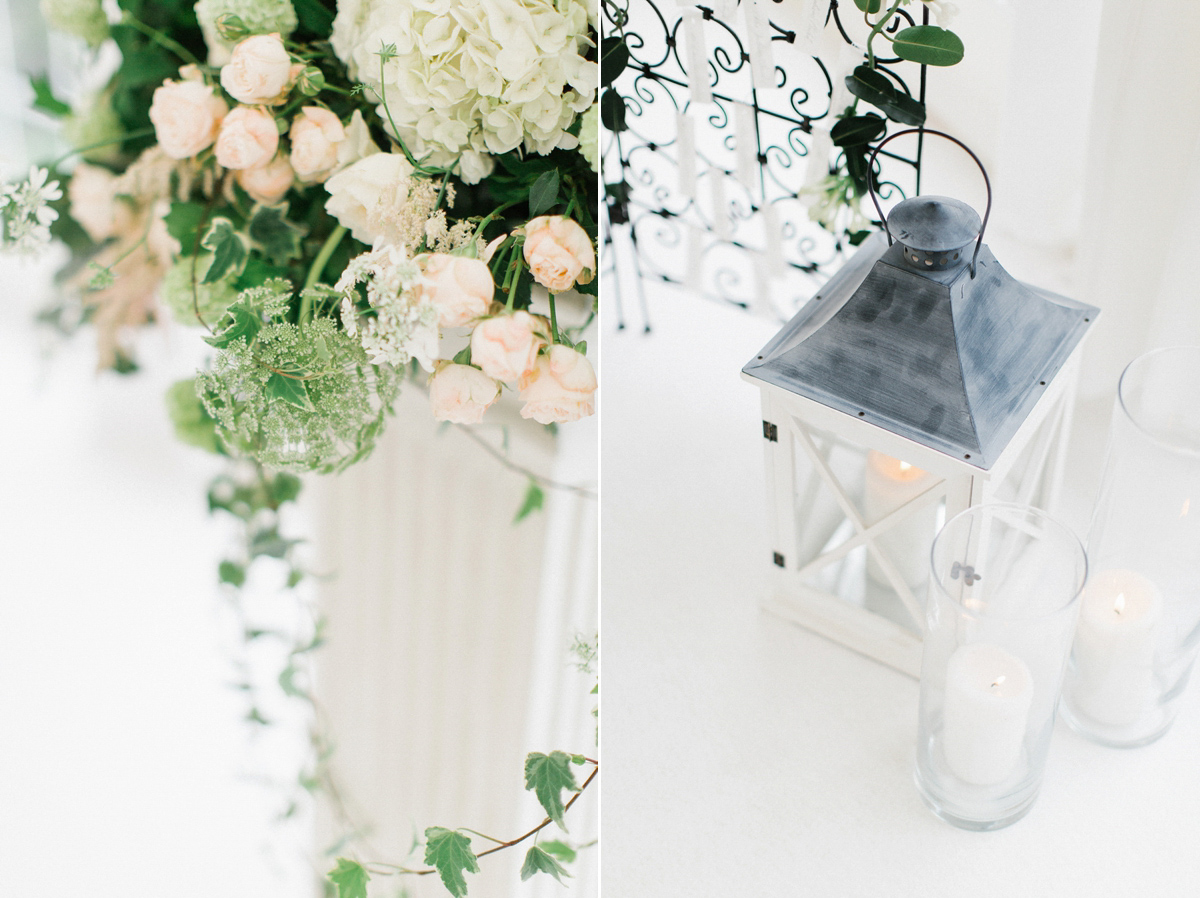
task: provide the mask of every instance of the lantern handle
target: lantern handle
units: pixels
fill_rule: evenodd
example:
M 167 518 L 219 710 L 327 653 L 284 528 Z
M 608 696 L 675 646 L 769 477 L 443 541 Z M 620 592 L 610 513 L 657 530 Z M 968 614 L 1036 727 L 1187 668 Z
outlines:
M 975 278 L 977 260 L 990 213 L 992 202 L 992 195 L 990 180 L 982 163 L 976 154 L 960 140 L 946 133 L 930 129 L 906 129 L 889 135 L 874 148 L 867 166 L 867 184 L 869 193 L 887 233 L 888 245 L 891 246 L 894 241 L 888 222 L 872 184 L 872 174 L 877 155 L 885 144 L 897 137 L 909 134 L 930 134 L 942 137 L 956 144 L 970 156 L 979 168 L 983 177 L 987 193 L 987 202 L 970 267 L 970 277 Z

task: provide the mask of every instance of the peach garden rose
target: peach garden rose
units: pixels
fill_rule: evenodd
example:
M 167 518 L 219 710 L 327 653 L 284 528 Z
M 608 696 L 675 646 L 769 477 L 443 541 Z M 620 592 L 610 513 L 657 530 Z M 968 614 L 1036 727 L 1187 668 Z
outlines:
M 230 61 L 221 68 L 220 79 L 222 87 L 239 102 L 248 105 L 275 105 L 285 100 L 293 81 L 304 66 L 293 63 L 279 34 L 249 36 L 234 48 Z
M 499 381 L 514 382 L 533 368 L 538 356 L 539 349 L 547 342 L 548 325 L 545 321 L 525 311 L 517 311 L 511 314 L 504 314 L 485 319 L 476 326 L 471 336 L 471 359 L 483 372 Z
M 494 296 L 495 285 L 489 269 L 483 260 L 438 253 L 427 256 L 423 268 L 423 281 L 418 289 L 420 297 L 429 301 L 438 309 L 440 327 L 464 326 L 486 313 Z
M 338 117 L 323 107 L 308 106 L 302 108 L 293 121 L 289 133 L 291 144 L 291 165 L 300 181 L 313 183 L 325 180 L 339 164 L 339 146 L 347 138 L 346 131 Z
M 520 415 L 543 424 L 571 422 L 594 413 L 594 394 L 597 387 L 597 379 L 591 363 L 580 352 L 557 343 L 544 354 L 539 356 L 533 369 L 520 379 L 520 397 L 525 403 Z
M 158 144 L 167 155 L 174 159 L 189 159 L 213 144 L 227 111 L 226 102 L 202 81 L 192 80 L 177 81 L 167 80 L 154 91 L 148 115 L 154 127 Z
M 216 156 L 218 163 L 226 168 L 236 170 L 258 168 L 267 165 L 274 156 L 279 144 L 279 136 L 274 117 L 268 112 L 258 107 L 240 106 L 229 113 L 222 122 L 216 143 Z
M 454 363 L 439 365 L 430 382 L 430 398 L 434 416 L 437 420 L 463 424 L 475 424 L 481 421 L 485 412 L 500 396 L 500 386 L 476 367 Z
M 587 284 L 595 275 L 596 262 L 594 249 L 586 232 L 576 221 L 559 215 L 534 217 L 525 227 L 524 257 L 535 279 L 553 293 L 565 292 L 577 284 Z
M 248 169 L 241 169 L 236 172 L 237 181 L 252 199 L 265 205 L 272 205 L 279 202 L 284 197 L 295 181 L 295 174 L 287 156 L 278 153 L 265 165 Z

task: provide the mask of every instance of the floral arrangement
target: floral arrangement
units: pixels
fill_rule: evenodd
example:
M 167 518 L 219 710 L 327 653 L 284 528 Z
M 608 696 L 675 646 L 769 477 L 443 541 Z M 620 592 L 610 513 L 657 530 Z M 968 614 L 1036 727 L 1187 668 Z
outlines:
M 434 418 L 464 427 L 479 422 L 507 388 L 517 395 L 523 416 L 550 427 L 594 414 L 597 379 L 581 335 L 595 316 L 598 177 L 596 10 L 582 0 L 118 0 L 41 0 L 46 23 L 96 48 L 112 40 L 121 60 L 105 87 L 76 109 L 58 99 L 45 78 L 34 78 L 35 107 L 60 118 L 73 150 L 16 184 L 0 185 L 0 249 L 34 253 L 56 238 L 72 250 L 61 276 L 62 304 L 42 317 L 66 329 L 83 324 L 96 331 L 99 367 L 125 373 L 137 370 L 136 341 L 141 329 L 168 319 L 191 329 L 213 349 L 206 368 L 169 390 L 167 409 L 182 441 L 232 459 L 208 493 L 209 508 L 240 521 L 245 543 L 220 564 L 219 577 L 235 598 L 258 558 L 283 561 L 289 590 L 309 576 L 281 528 L 281 508 L 300 494 L 299 472 L 339 472 L 370 454 L 407 378 L 427 389 Z M 536 830 L 477 856 L 464 829 L 428 828 L 424 870 L 339 858 L 328 883 L 344 898 L 363 898 L 370 876 L 438 874 L 452 895 L 466 895 L 465 873 L 479 870 L 475 858 L 525 841 L 562 816 L 599 768 L 590 758 L 558 752 L 530 754 L 524 780 L 548 814 Z M 277 684 L 288 697 L 312 703 L 303 665 L 322 640 L 320 622 L 292 648 Z M 521 875 L 564 875 L 575 850 L 565 842 L 532 840 Z M 314 773 L 300 778 L 315 789 L 328 784 L 328 739 L 313 732 Z M 519 520 L 541 504 L 540 478 L 510 463 L 532 481 Z M 247 684 L 253 724 L 267 725 Z M 594 765 L 581 787 L 570 768 Z

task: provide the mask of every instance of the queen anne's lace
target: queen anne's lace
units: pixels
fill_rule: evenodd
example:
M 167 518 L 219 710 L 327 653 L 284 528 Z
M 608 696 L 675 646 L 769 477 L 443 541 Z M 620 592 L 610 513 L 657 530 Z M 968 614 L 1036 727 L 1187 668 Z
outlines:
M 61 199 L 63 195 L 58 181 L 48 181 L 48 170 L 34 166 L 27 180 L 19 183 L 0 185 L 0 245 L 11 246 L 21 253 L 34 253 L 48 244 L 51 238 L 49 225 L 59 217 L 57 211 L 50 207 L 48 203 Z
M 585 0 L 342 0 L 334 26 L 332 45 L 354 76 L 385 97 L 388 112 L 400 136 L 419 157 L 432 152 L 431 164 L 448 166 L 461 154 L 459 171 L 466 183 L 475 183 L 492 171 L 491 156 L 520 148 L 544 155 L 556 148 L 575 148 L 579 141 L 566 130 L 595 101 L 596 65 L 581 56 L 588 46 L 589 8 Z M 386 46 L 388 58 L 381 71 L 380 51 Z
M 401 367 L 414 359 L 430 372 L 439 353 L 438 310 L 431 302 L 422 299 L 413 289 L 421 278 L 420 267 L 408 256 L 404 246 L 382 245 L 351 260 L 336 284 L 336 289 L 345 296 L 341 309 L 343 324 L 349 334 L 358 336 L 372 363 Z M 359 325 L 350 294 L 358 283 L 365 284 L 368 302 L 374 314 Z

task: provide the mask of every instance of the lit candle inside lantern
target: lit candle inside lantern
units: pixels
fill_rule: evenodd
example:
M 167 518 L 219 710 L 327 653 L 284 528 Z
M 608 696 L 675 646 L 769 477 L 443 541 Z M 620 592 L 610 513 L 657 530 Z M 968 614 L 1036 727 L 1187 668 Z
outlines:
M 951 656 L 947 667 L 944 714 L 943 749 L 947 764 L 956 777 L 975 785 L 996 785 L 1009 778 L 1019 762 L 1033 696 L 1033 678 L 1027 666 L 1022 660 L 997 646 L 985 643 L 973 643 L 958 648 Z
M 873 450 L 868 453 L 863 500 L 863 514 L 867 525 L 874 524 L 930 487 L 938 479 L 933 475 L 908 463 Z M 928 555 L 936 527 L 936 502 L 875 539 L 876 544 L 891 560 L 906 583 L 913 587 L 923 583 L 928 575 Z M 872 554 L 868 553 L 867 572 L 872 581 L 888 586 L 890 582 Z
M 1148 711 L 1155 692 L 1153 687 L 1155 638 L 1162 615 L 1162 596 L 1155 584 L 1139 573 L 1123 569 L 1110 569 L 1095 574 L 1085 588 L 1073 648 L 1073 657 L 1076 670 L 1071 699 L 1076 709 L 1099 723 L 1116 727 L 1132 726 Z

